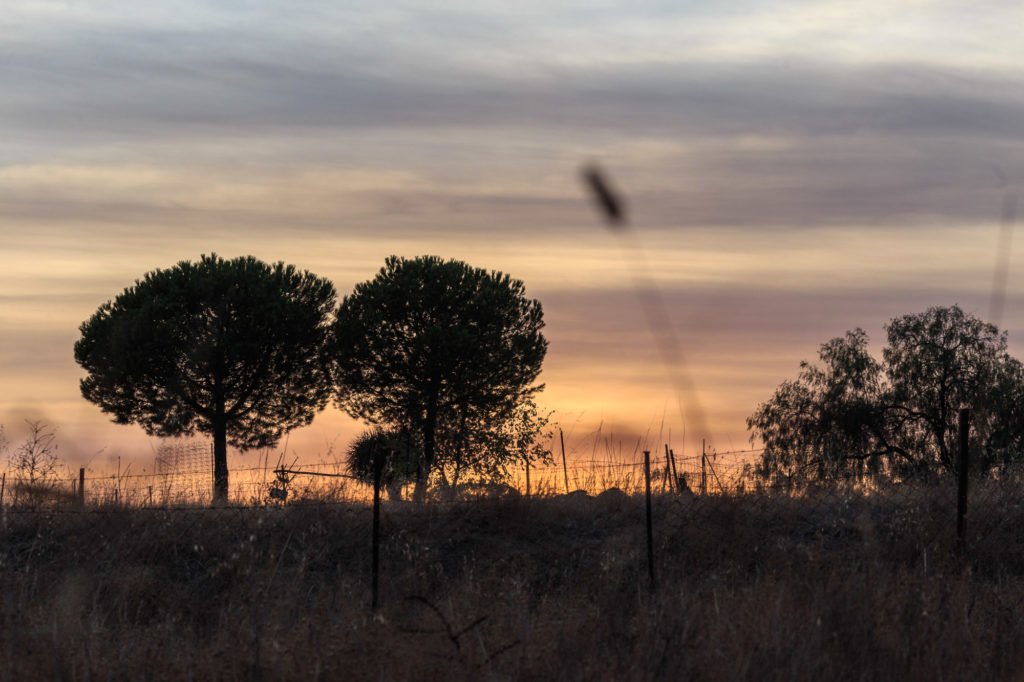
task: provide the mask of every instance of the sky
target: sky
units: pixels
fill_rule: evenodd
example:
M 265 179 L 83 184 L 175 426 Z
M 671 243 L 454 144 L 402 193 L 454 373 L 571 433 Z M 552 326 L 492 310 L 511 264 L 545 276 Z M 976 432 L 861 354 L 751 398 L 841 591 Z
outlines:
M 884 324 L 896 316 L 954 303 L 988 319 L 1002 203 L 1006 194 L 1024 190 L 1024 4 L 1001 2 L 529 2 L 396 3 L 5 1 L 0 16 L 0 417 L 12 442 L 23 436 L 24 419 L 44 419 L 57 428 L 62 453 L 71 460 L 152 456 L 152 441 L 138 427 L 118 426 L 80 396 L 72 348 L 82 321 L 146 272 L 211 253 L 289 262 L 332 280 L 342 295 L 374 275 L 388 255 L 436 255 L 510 273 L 544 306 L 548 347 L 540 402 L 570 434 L 570 450 L 583 452 L 597 428 L 631 452 L 636 439 L 657 431 L 679 451 L 693 451 L 702 435 L 719 451 L 749 448 L 744 419 L 828 339 L 856 326 L 867 330 L 877 352 L 884 342 Z M 661 295 L 689 375 L 706 420 L 701 430 L 684 423 L 676 390 L 637 301 L 636 283 Z M 578 170 L 595 160 L 603 165 L 627 200 L 631 236 L 622 240 L 606 227 L 583 191 Z M 362 427 L 332 406 L 288 440 L 303 461 L 345 445 Z M 1024 357 L 1024 234 L 1012 249 L 1003 327 L 1009 331 L 1011 354 Z

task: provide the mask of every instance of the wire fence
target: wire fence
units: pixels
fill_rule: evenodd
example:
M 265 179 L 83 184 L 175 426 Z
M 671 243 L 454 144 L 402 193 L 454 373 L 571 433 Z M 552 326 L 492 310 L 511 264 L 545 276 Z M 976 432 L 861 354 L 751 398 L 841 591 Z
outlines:
M 875 534 L 897 535 L 924 552 L 954 546 L 960 552 L 1020 534 L 1024 517 L 1024 464 L 1003 466 L 997 473 L 971 474 L 965 429 L 956 473 L 904 478 L 829 476 L 797 481 L 760 475 L 757 465 L 763 449 L 679 455 L 668 444 L 630 457 L 575 459 L 541 465 L 527 463 L 506 472 L 503 483 L 473 481 L 433 487 L 430 500 L 433 509 L 478 503 L 481 498 L 569 498 L 600 501 L 603 505 L 644 498 L 643 512 L 637 511 L 638 534 L 645 544 L 651 585 L 655 584 L 658 543 L 672 542 L 681 530 L 722 534 L 724 516 L 735 515 L 735 524 L 754 517 L 767 526 L 786 526 L 814 537 L 824 552 L 832 538 L 857 537 L 866 542 Z M 228 503 L 212 505 L 212 454 L 203 443 L 181 443 L 158 449 L 153 471 L 132 472 L 130 466 L 101 476 L 80 469 L 77 477 L 51 477 L 40 481 L 0 474 L 0 512 L 3 528 L 40 524 L 40 519 L 75 517 L 92 529 L 113 523 L 127 533 L 138 523 L 151 535 L 165 523 L 169 533 L 188 533 L 215 517 L 215 526 L 243 538 L 256 526 L 264 530 L 281 521 L 280 510 L 297 507 L 373 520 L 374 582 L 376 586 L 382 505 L 401 504 L 410 497 L 411 484 L 388 486 L 382 478 L 385 456 L 378 453 L 371 480 L 350 475 L 343 461 L 269 463 L 269 453 L 263 453 L 262 466 L 234 468 Z M 170 520 L 180 513 L 184 522 Z M 966 412 L 960 422 L 966 429 Z
M 1019 510 L 1024 501 L 1019 492 L 1024 481 L 1024 465 L 1004 467 L 997 475 L 971 476 L 966 509 L 959 509 L 962 483 L 953 475 L 896 481 L 821 477 L 808 484 L 766 479 L 758 475 L 756 466 L 761 449 L 753 449 L 680 456 L 665 444 L 660 451 L 648 451 L 633 459 L 574 459 L 563 464 L 523 465 L 508 471 L 504 483 L 465 482 L 455 487 L 433 487 L 430 497 L 431 504 L 467 503 L 482 497 L 521 496 L 537 497 L 622 495 L 631 496 L 650 494 L 671 501 L 673 513 L 697 523 L 705 502 L 719 497 L 742 501 L 749 508 L 784 510 L 788 505 L 814 509 L 826 525 L 829 517 L 856 504 L 863 508 L 897 510 L 905 518 L 938 513 L 933 507 L 942 507 L 941 518 L 950 518 L 952 532 L 962 536 L 968 516 L 976 539 L 981 539 L 1001 522 L 999 509 Z M 212 458 L 205 466 L 189 465 L 186 469 L 156 466 L 152 472 L 134 473 L 129 469 L 100 474 L 80 470 L 78 476 L 52 477 L 44 481 L 26 482 L 5 471 L 0 477 L 0 507 L 4 514 L 73 513 L 137 509 L 201 512 L 212 505 Z M 275 507 L 299 504 L 368 506 L 375 496 L 372 482 L 349 475 L 343 461 L 279 464 L 272 466 L 265 460 L 263 466 L 237 467 L 231 471 L 230 506 L 237 508 Z M 410 499 L 412 484 L 380 489 L 381 496 L 392 501 Z
M 803 582 L 817 567 L 841 580 L 856 572 L 835 572 L 831 567 L 864 565 L 869 574 L 880 561 L 928 578 L 938 564 L 952 572 L 964 561 L 977 573 L 1024 575 L 1022 544 L 1024 464 L 1006 469 L 997 477 L 969 477 L 965 533 L 958 535 L 959 479 L 955 476 L 867 484 L 848 480 L 822 480 L 811 486 L 768 485 L 753 472 L 759 452 L 714 453 L 682 457 L 663 446 L 632 460 L 579 460 L 531 469 L 528 498 L 525 466 L 509 474 L 507 486 L 467 487 L 459 495 L 436 495 L 425 505 L 389 500 L 378 475 L 375 486 L 349 478 L 340 463 L 325 462 L 234 469 L 230 504 L 210 505 L 211 479 L 176 481 L 170 472 L 84 476 L 84 502 L 76 478 L 62 479 L 63 496 L 14 500 L 8 487 L 0 513 L 0 572 L 8 605 L 0 605 L 14 647 L 36 635 L 21 625 L 25 608 L 46 613 L 39 641 L 54 641 L 70 670 L 98 670 L 74 638 L 57 639 L 52 622 L 99 629 L 105 641 L 130 640 L 141 629 L 163 627 L 160 646 L 177 647 L 178 657 L 193 666 L 212 657 L 179 653 L 195 645 L 187 628 L 231 642 L 223 648 L 258 662 L 283 635 L 310 625 L 311 648 L 289 670 L 325 650 L 315 631 L 332 622 L 334 639 L 368 622 L 374 638 L 346 649 L 341 674 L 366 647 L 405 647 L 397 660 L 414 660 L 419 678 L 503 677 L 526 652 L 523 631 L 507 626 L 503 609 L 517 595 L 544 613 L 551 595 L 569 594 L 554 610 L 569 610 L 587 595 L 604 595 L 619 608 L 643 595 L 679 594 L 709 586 L 704 598 L 714 600 L 722 572 L 790 571 Z M 677 631 L 667 627 L 647 633 L 650 641 L 673 641 Z M 286 497 L 270 494 L 283 483 L 274 469 L 283 469 L 288 480 Z M 187 487 L 163 491 L 160 480 Z M 906 578 L 894 569 L 891 585 Z
M 192 622 L 201 611 L 186 595 L 201 594 L 229 605 L 258 604 L 254 623 L 268 611 L 286 612 L 314 595 L 337 591 L 353 611 L 394 619 L 393 631 L 429 638 L 443 620 L 438 607 L 456 585 L 473 584 L 481 565 L 507 566 L 500 574 L 518 576 L 517 557 L 539 557 L 531 579 L 521 588 L 538 600 L 569 574 L 599 593 L 623 584 L 653 595 L 700 576 L 747 570 L 753 574 L 805 562 L 808 569 L 880 564 L 881 557 L 897 557 L 889 564 L 924 576 L 938 564 L 954 572 L 962 563 L 981 575 L 1024 575 L 1023 463 L 970 477 L 967 465 L 943 475 L 852 477 L 819 475 L 811 481 L 759 476 L 761 449 L 679 454 L 666 442 L 634 453 L 578 446 L 544 464 L 513 467 L 500 484 L 472 482 L 433 486 L 428 505 L 408 504 L 412 486 L 384 486 L 378 462 L 375 481 L 350 476 L 344 460 L 299 461 L 261 452 L 256 466 L 231 466 L 228 504 L 213 504 L 213 457 L 208 442 L 158 447 L 152 464 L 122 463 L 105 472 L 86 469 L 34 482 L 5 471 L 0 477 L 0 578 L 21 601 L 0 609 L 10 632 L 19 629 L 21 611 L 40 600 L 37 585 L 51 585 L 52 612 L 75 612 L 76 584 L 96 580 L 95 601 L 115 593 L 119 613 L 146 614 L 148 608 L 171 614 L 176 622 Z M 443 621 L 454 656 L 464 657 L 460 635 L 487 639 L 469 665 L 485 668 L 517 641 L 511 633 L 488 634 L 476 617 L 456 626 Z
M 0 503 L 29 510 L 78 504 L 94 507 L 201 507 L 213 503 L 212 456 L 207 466 L 191 466 L 185 470 L 156 466 L 153 471 L 133 472 L 129 469 L 104 472 L 81 469 L 77 475 L 50 476 L 31 481 L 11 471 L 1 472 Z M 237 467 L 230 469 L 229 503 L 239 506 L 255 506 L 293 501 L 333 501 L 368 502 L 373 494 L 371 481 L 348 474 L 345 462 L 293 462 L 289 464 Z M 643 457 L 633 460 L 574 459 L 566 464 L 524 464 L 509 469 L 501 484 L 485 483 L 471 477 L 449 491 L 449 498 L 510 493 L 531 496 L 549 496 L 579 491 L 594 495 L 614 488 L 631 495 L 643 492 L 645 484 Z M 666 448 L 665 461 L 652 465 L 651 475 L 655 493 L 684 492 L 713 495 L 742 493 L 759 485 L 751 469 L 753 450 L 680 457 Z M 399 496 L 408 497 L 412 484 L 401 485 Z

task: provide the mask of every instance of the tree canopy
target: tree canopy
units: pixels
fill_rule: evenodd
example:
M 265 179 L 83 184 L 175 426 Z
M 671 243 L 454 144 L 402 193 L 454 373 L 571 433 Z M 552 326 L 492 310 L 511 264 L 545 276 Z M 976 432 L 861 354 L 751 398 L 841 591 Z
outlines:
M 330 320 L 337 297 L 332 283 L 283 263 L 269 265 L 250 256 L 226 260 L 213 254 L 194 262 L 183 261 L 171 268 L 152 271 L 106 303 L 80 327 L 81 337 L 74 347 L 75 359 L 88 373 L 81 381 L 82 395 L 122 424 L 137 423 L 153 436 L 181 436 L 201 432 L 213 436 L 215 499 L 225 501 L 228 491 L 227 444 L 243 450 L 274 446 L 286 431 L 309 423 L 330 398 L 331 381 L 326 349 L 330 338 Z
M 953 471 L 956 463 L 957 415 L 961 405 L 972 409 L 971 445 L 977 470 L 990 471 L 1009 462 L 1024 459 L 1024 370 L 1020 361 L 1008 355 L 1006 334 L 953 305 L 895 318 L 886 325 L 887 341 L 880 363 L 869 354 L 867 333 L 858 328 L 823 344 L 819 351 L 820 366 L 803 362 L 797 379 L 785 382 L 747 420 L 752 442 L 760 438 L 765 447 L 758 472 L 771 481 L 874 477 L 901 478 Z
M 548 345 L 540 330 L 544 327 L 541 302 L 526 297 L 524 284 L 504 274 L 472 267 L 463 262 L 426 256 L 410 259 L 391 256 L 374 279 L 358 285 L 339 307 L 334 330 L 337 404 L 355 418 L 416 434 L 423 454 L 417 478 L 417 499 L 423 499 L 426 481 L 431 473 L 470 468 L 495 471 L 502 458 L 517 456 L 513 448 L 499 448 L 497 435 L 533 404 L 532 397 L 544 387 L 535 384 Z

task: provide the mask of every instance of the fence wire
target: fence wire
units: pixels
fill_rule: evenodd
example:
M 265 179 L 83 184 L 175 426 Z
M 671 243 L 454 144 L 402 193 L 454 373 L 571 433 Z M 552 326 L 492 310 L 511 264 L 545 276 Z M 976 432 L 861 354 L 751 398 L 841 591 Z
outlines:
M 704 528 L 721 537 L 721 515 L 727 512 L 765 519 L 776 525 L 796 524 L 811 533 L 867 536 L 878 533 L 903 535 L 921 549 L 957 537 L 957 482 L 953 475 L 898 481 L 827 478 L 802 483 L 767 481 L 756 475 L 757 450 L 680 457 L 667 447 L 651 454 L 649 486 L 661 521 L 655 535 L 668 542 L 673 530 L 685 527 L 690 534 Z M 347 474 L 341 462 L 318 462 L 287 466 L 235 468 L 231 473 L 230 503 L 212 508 L 212 483 L 205 472 L 191 477 L 163 472 L 83 475 L 26 484 L 7 475 L 0 491 L 4 528 L 37 523 L 28 519 L 73 518 L 84 529 L 102 527 L 108 518 L 131 525 L 134 511 L 151 533 L 177 514 L 189 520 L 175 527 L 186 532 L 207 517 L 218 517 L 217 525 L 241 536 L 252 524 L 265 529 L 285 507 L 321 508 L 324 513 L 365 514 L 373 497 L 373 486 Z M 579 459 L 567 465 L 525 466 L 510 472 L 504 484 L 465 483 L 456 488 L 433 488 L 428 502 L 435 507 L 472 504 L 483 498 L 550 498 L 566 496 L 582 499 L 640 498 L 648 486 L 643 459 Z M 1024 500 L 1020 493 L 1024 472 L 1024 465 L 1006 467 L 996 476 L 977 476 L 970 478 L 963 543 L 979 547 L 1022 531 Z M 411 485 L 381 491 L 386 513 L 411 497 Z
M 210 506 L 208 497 L 149 497 L 149 476 L 87 477 L 85 505 L 75 496 L 12 499 L 9 488 L 0 515 L 0 580 L 6 586 L 0 621 L 9 624 L 1 638 L 12 651 L 29 652 L 55 641 L 49 659 L 35 663 L 28 652 L 16 657 L 7 679 L 25 679 L 52 666 L 67 678 L 111 673 L 139 677 L 150 657 L 159 655 L 164 676 L 250 679 L 266 672 L 315 675 L 322 660 L 334 676 L 346 677 L 361 662 L 369 678 L 516 679 L 523 663 L 532 620 L 600 610 L 595 619 L 621 635 L 615 610 L 642 601 L 645 594 L 674 594 L 667 609 L 649 611 L 670 614 L 684 593 L 707 624 L 719 605 L 702 607 L 698 599 L 723 599 L 732 578 L 740 585 L 729 599 L 755 585 L 771 584 L 771 571 L 786 572 L 801 586 L 813 576 L 869 576 L 883 556 L 891 587 L 912 572 L 924 586 L 937 563 L 956 573 L 961 560 L 976 573 L 1023 575 L 1021 470 L 971 480 L 965 541 L 956 537 L 957 488 L 953 477 L 871 485 L 839 479 L 801 486 L 757 484 L 748 453 L 664 460 L 664 451 L 650 466 L 651 516 L 646 516 L 647 479 L 643 462 L 586 460 L 567 466 L 532 468 L 530 497 L 525 494 L 525 467 L 504 486 L 465 488 L 459 496 L 434 493 L 426 505 L 384 498 L 379 508 L 379 610 L 372 609 L 374 515 L 372 486 L 347 478 L 294 475 L 286 500 L 269 497 L 275 473 L 253 468 L 251 481 L 238 480 L 228 505 Z M 692 655 L 684 636 L 655 618 L 652 631 L 628 639 Z M 128 654 L 136 645 L 126 643 L 114 664 L 92 654 L 111 642 L 128 641 L 142 631 L 161 638 L 159 647 Z M 548 650 L 543 627 L 529 644 L 531 656 Z M 331 464 L 288 466 L 297 471 L 338 472 Z M 999 602 L 1018 613 L 1022 605 L 1007 598 Z M 651 659 L 646 648 L 632 666 Z M 305 652 L 293 661 L 288 646 Z M 348 642 L 335 651 L 329 641 Z M 389 657 L 390 646 L 404 653 Z

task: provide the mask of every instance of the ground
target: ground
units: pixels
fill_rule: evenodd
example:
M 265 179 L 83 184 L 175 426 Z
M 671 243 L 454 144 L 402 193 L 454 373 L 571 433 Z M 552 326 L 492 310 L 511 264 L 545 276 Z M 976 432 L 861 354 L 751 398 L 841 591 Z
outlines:
M 285 508 L 55 510 L 28 512 L 8 510 L 0 536 L 0 680 L 124 678 L 298 679 L 1013 679 L 1024 667 L 1024 519 L 1013 491 L 1002 491 L 976 507 L 965 543 L 956 539 L 954 494 L 945 487 L 869 495 L 831 492 L 800 497 L 760 494 L 725 497 L 655 496 L 653 513 L 655 586 L 649 580 L 642 496 L 483 499 L 435 505 L 384 504 L 379 611 L 370 609 L 371 515 L 365 504 L 292 504 Z

